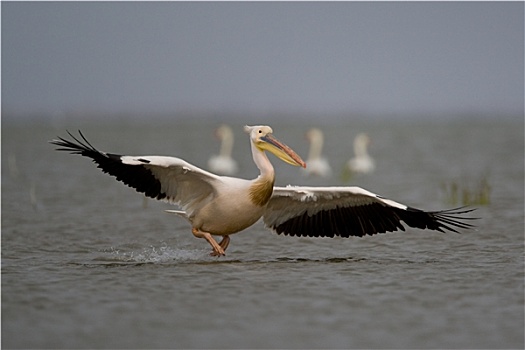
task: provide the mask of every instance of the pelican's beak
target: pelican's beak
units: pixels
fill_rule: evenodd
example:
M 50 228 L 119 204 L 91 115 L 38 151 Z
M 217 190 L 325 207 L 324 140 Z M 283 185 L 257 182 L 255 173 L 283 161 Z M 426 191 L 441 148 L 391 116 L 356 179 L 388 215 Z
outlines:
M 300 156 L 295 153 L 292 149 L 285 144 L 281 142 L 274 137 L 270 133 L 258 139 L 263 142 L 258 142 L 258 148 L 269 151 L 282 160 L 287 163 L 296 166 L 300 166 L 306 169 L 306 163 L 302 160 Z

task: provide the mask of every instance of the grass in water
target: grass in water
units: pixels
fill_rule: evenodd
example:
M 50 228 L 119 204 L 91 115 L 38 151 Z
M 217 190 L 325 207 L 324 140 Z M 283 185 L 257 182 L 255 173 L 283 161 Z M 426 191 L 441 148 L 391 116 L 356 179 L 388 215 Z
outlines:
M 441 185 L 445 194 L 445 200 L 452 205 L 489 205 L 490 201 L 491 187 L 487 176 L 484 176 L 475 182 L 465 180 L 460 182 L 458 181 L 452 181 Z

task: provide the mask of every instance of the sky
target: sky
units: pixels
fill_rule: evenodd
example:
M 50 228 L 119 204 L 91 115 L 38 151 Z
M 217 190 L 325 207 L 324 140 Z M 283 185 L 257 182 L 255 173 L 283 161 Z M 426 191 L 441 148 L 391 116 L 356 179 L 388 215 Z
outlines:
M 327 117 L 332 114 L 351 113 L 388 115 L 491 114 L 524 114 L 524 2 L 162 2 L 1 2 L 1 58 L 2 116 L 93 114 L 124 114 L 229 113 L 276 114 L 286 112 Z

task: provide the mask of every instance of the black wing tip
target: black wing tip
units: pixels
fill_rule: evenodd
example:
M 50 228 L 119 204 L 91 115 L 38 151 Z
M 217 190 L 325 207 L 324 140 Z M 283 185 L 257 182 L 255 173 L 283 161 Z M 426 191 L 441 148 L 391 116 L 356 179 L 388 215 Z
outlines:
M 454 208 L 448 209 L 447 209 L 434 212 L 434 213 L 438 213 L 457 214 L 464 214 L 472 212 L 478 209 L 479 208 L 474 208 L 467 206 L 462 206 Z
M 80 130 L 78 130 L 79 136 L 75 136 L 70 132 L 66 130 L 72 140 L 70 140 L 60 137 L 54 140 L 48 141 L 52 144 L 59 146 L 56 150 L 69 152 L 73 154 L 78 154 L 92 159 L 103 172 L 109 174 L 130 187 L 134 188 L 138 192 L 143 193 L 148 197 L 161 200 L 167 198 L 167 194 L 162 191 L 162 187 L 160 182 L 149 169 L 141 166 L 132 165 L 123 163 L 121 155 L 102 152 L 98 150 L 91 144 Z M 142 163 L 147 163 L 145 159 L 141 159 Z
M 465 206 L 437 211 L 430 211 L 426 212 L 415 208 L 407 207 L 407 213 L 417 214 L 426 216 L 426 218 L 419 223 L 412 225 L 406 221 L 410 221 L 409 217 L 405 218 L 408 220 L 403 219 L 409 226 L 414 227 L 433 230 L 441 232 L 445 232 L 445 230 L 456 233 L 462 233 L 456 229 L 464 230 L 475 229 L 475 225 L 463 221 L 466 220 L 478 220 L 482 218 L 465 216 L 465 214 L 469 214 L 478 209 Z
M 60 147 L 56 148 L 57 151 L 66 151 L 75 154 L 87 155 L 95 153 L 100 154 L 105 154 L 98 150 L 93 146 L 91 144 L 80 130 L 77 131 L 80 137 L 73 135 L 70 131 L 66 129 L 66 131 L 68 134 L 74 141 L 58 136 L 54 139 L 47 142 Z
M 461 207 L 437 211 L 425 211 L 411 207 L 405 209 L 376 205 L 361 207 L 341 207 L 312 215 L 305 214 L 299 215 L 279 224 L 266 225 L 278 234 L 307 237 L 345 237 L 356 236 L 360 237 L 397 231 L 406 231 L 401 221 L 409 227 L 436 231 L 444 233 L 448 231 L 458 233 L 462 230 L 474 229 L 475 225 L 463 221 L 480 219 L 475 217 L 464 216 L 478 208 Z

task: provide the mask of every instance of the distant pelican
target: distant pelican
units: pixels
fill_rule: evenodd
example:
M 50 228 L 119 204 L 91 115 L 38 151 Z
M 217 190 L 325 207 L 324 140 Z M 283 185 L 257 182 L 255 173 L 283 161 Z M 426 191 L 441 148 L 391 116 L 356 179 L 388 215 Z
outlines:
M 231 156 L 234 142 L 234 138 L 232 130 L 228 125 L 222 125 L 216 129 L 215 133 L 217 137 L 221 140 L 221 146 L 219 155 L 215 155 L 210 158 L 208 162 L 208 166 L 210 170 L 216 173 L 224 175 L 232 175 L 238 172 L 238 167 L 237 163 Z
M 327 160 L 322 155 L 322 151 L 324 139 L 323 133 L 320 129 L 316 128 L 312 128 L 307 132 L 306 137 L 310 144 L 310 148 L 308 157 L 306 161 L 307 167 L 304 171 L 309 175 L 312 175 L 324 177 L 329 177 L 332 172 L 331 168 Z
M 359 133 L 355 138 L 353 144 L 355 157 L 354 157 L 347 162 L 347 167 L 351 173 L 355 173 L 366 174 L 374 171 L 375 167 L 375 163 L 373 158 L 369 155 L 367 149 L 370 142 L 370 139 L 367 134 L 363 133 Z
M 473 210 L 460 208 L 448 210 L 425 212 L 382 197 L 358 187 L 274 187 L 275 176 L 274 169 L 265 152 L 269 151 L 285 162 L 295 166 L 306 167 L 304 161 L 290 148 L 273 137 L 270 126 L 245 126 L 245 130 L 249 135 L 253 159 L 261 174 L 256 179 L 250 180 L 216 175 L 198 168 L 179 158 L 162 156 L 125 156 L 97 151 L 79 131 L 82 141 L 70 134 L 74 141 L 59 138 L 50 142 L 58 146 L 57 150 L 70 152 L 90 158 L 105 172 L 147 196 L 179 205 L 183 210 L 169 210 L 187 219 L 191 223 L 193 236 L 206 239 L 213 249 L 212 256 L 223 256 L 230 241 L 229 236 L 251 226 L 262 217 L 265 224 L 277 233 L 291 236 L 330 237 L 339 236 L 344 237 L 369 235 L 405 229 L 401 221 L 412 227 L 441 231 L 447 230 L 455 233 L 457 229 L 466 229 L 473 226 L 460 220 L 472 219 L 462 215 Z M 212 235 L 223 237 L 219 244 Z

